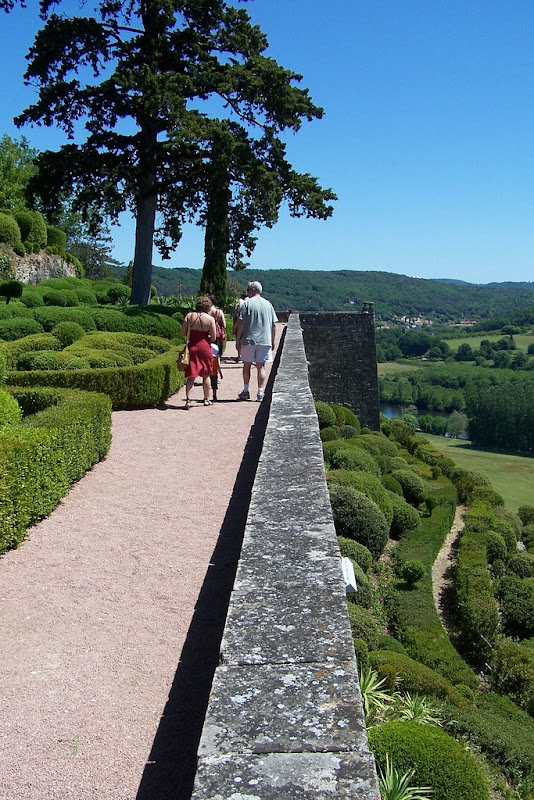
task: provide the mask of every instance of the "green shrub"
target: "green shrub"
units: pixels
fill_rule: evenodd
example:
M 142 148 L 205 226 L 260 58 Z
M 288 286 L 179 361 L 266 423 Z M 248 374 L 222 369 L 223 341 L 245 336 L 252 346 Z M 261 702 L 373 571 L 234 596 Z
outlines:
M 146 307 L 142 309 L 135 307 L 129 306 L 123 312 L 128 322 L 128 330 L 134 333 L 161 337 L 169 339 L 176 339 L 181 336 L 181 325 L 175 320 L 161 313 L 156 312 L 157 307 Z
M 72 321 L 66 321 L 59 324 L 53 328 L 52 333 L 60 342 L 63 349 L 77 341 L 85 336 L 85 330 L 80 324 Z
M 93 291 L 87 288 L 81 287 L 74 290 L 80 304 L 91 306 L 96 306 L 97 302 L 96 295 Z
M 376 431 L 368 434 L 362 434 L 359 438 L 365 443 L 370 443 L 374 452 L 378 452 L 384 456 L 391 458 L 397 457 L 398 452 L 398 448 L 396 444 L 381 433 Z
M 353 539 L 365 545 L 376 559 L 381 554 L 388 540 L 388 525 L 383 513 L 374 502 L 360 492 L 348 487 L 334 485 L 329 488 L 333 516 L 337 534 L 346 538 Z
M 322 401 L 316 401 L 315 406 L 319 427 L 321 429 L 336 426 L 336 415 L 332 407 Z
M 370 652 L 370 658 L 371 668 L 377 670 L 383 664 L 391 664 L 396 670 L 402 685 L 403 691 L 424 695 L 429 695 L 451 700 L 454 703 L 463 704 L 463 699 L 451 682 L 433 670 L 405 654 L 387 650 L 376 650 Z
M 68 370 L 48 371 L 9 372 L 8 377 L 10 384 L 21 386 L 44 386 L 80 389 L 105 393 L 111 398 L 114 409 L 152 407 L 162 402 L 184 384 L 184 374 L 177 371 L 176 362 L 179 349 L 172 346 L 168 352 L 156 356 L 149 361 L 135 366 L 84 370 L 72 369 Z M 78 357 L 79 353 L 72 352 L 72 357 Z M 76 347 L 77 342 L 71 347 Z
M 390 528 L 389 535 L 394 539 L 401 539 L 408 531 L 416 529 L 420 523 L 421 519 L 417 510 L 402 498 L 395 494 L 390 492 L 390 498 L 392 502 L 393 510 L 393 516 Z
M 365 573 L 368 573 L 373 561 L 373 557 L 370 551 L 362 544 L 351 539 L 349 539 L 338 535 L 338 540 L 341 556 L 348 557 L 359 565 Z
M 388 650 L 394 652 L 405 654 L 406 652 L 404 645 L 397 639 L 387 634 L 381 634 L 378 638 L 378 649 L 383 650 Z
M 389 491 L 403 498 L 403 493 L 402 488 L 399 482 L 389 474 L 381 475 L 381 480 L 385 488 Z
M 393 721 L 376 726 L 369 730 L 369 743 L 379 769 L 384 769 L 387 753 L 401 775 L 411 769 L 415 771 L 414 779 L 417 784 L 432 787 L 432 799 L 441 800 L 489 800 L 489 789 L 485 776 L 472 755 L 459 743 L 445 731 L 435 726 L 423 725 L 413 721 Z
M 2 212 L 0 212 L 0 242 L 8 245 L 14 248 L 16 245 L 20 249 L 21 243 L 22 245 L 21 238 L 20 229 L 16 221 L 12 216 Z
M 25 287 L 21 301 L 24 305 L 28 309 L 40 307 L 44 307 L 44 301 L 41 293 L 33 292 L 26 287 Z
M 331 404 L 330 407 L 333 410 L 336 417 L 336 423 L 338 426 L 349 425 L 356 428 L 359 434 L 360 430 L 360 424 L 356 415 L 347 407 L 336 404 Z
M 17 362 L 17 369 L 22 371 L 29 370 L 57 370 L 62 368 L 62 364 L 58 356 L 58 352 L 53 350 L 43 350 L 41 351 L 29 351 L 20 355 Z
M 452 474 L 451 479 L 457 488 L 459 501 L 462 503 L 470 503 L 472 499 L 472 492 L 478 487 L 486 487 L 491 488 L 489 480 L 485 475 L 461 468 L 456 468 Z
M 530 523 L 523 527 L 521 535 L 521 538 L 526 547 L 527 546 L 534 542 L 534 524 Z
M 482 667 L 488 659 L 490 647 L 495 638 L 498 627 L 498 611 L 486 558 L 486 535 L 474 532 L 468 533 L 464 531 L 459 544 L 454 575 L 455 601 L 461 632 L 462 648 L 469 660 Z
M 13 305 L 0 305 L 0 320 L 3 320 L 15 318 L 21 318 L 23 317 L 33 319 L 33 315 L 31 311 L 26 308 L 18 303 L 14 303 Z
M 96 330 L 96 325 L 92 315 L 96 313 L 92 310 L 77 308 L 65 308 L 52 306 L 44 308 L 37 308 L 33 311 L 36 320 L 40 323 L 45 331 L 49 332 L 61 322 L 72 321 L 76 322 L 81 325 L 86 332 Z
M 330 441 L 334 441 L 340 438 L 340 432 L 339 428 L 335 427 L 327 427 L 320 430 L 320 438 L 322 442 Z
M 0 429 L 6 425 L 16 424 L 20 422 L 22 414 L 20 406 L 12 395 L 8 392 L 0 388 Z
M 471 493 L 471 502 L 479 501 L 484 502 L 493 507 L 499 506 L 503 507 L 505 505 L 503 497 L 492 488 L 487 486 L 476 486 Z
M 505 544 L 506 550 L 508 555 L 514 554 L 517 550 L 517 536 L 515 527 L 510 522 L 505 519 L 496 518 L 492 527 L 493 531 L 501 536 Z
M 358 672 L 360 674 L 369 668 L 369 649 L 365 640 L 359 637 L 354 637 L 353 641 L 356 655 Z
M 534 505 L 523 505 L 518 508 L 518 515 L 521 521 L 524 526 L 534 524 Z
M 369 650 L 375 650 L 378 643 L 378 627 L 372 615 L 369 610 L 355 604 L 350 601 L 347 605 L 350 624 L 353 638 L 359 638 L 364 640 Z
M 358 436 L 359 432 L 359 429 L 353 426 L 349 425 L 342 425 L 339 430 L 339 433 L 342 439 L 349 439 Z
M 383 513 L 388 524 L 391 524 L 393 516 L 393 505 L 389 495 L 379 478 L 374 475 L 367 472 L 342 470 L 332 470 L 327 473 L 327 481 L 329 486 L 334 484 L 343 486 L 347 486 L 360 491 L 376 503 Z
M 522 638 L 529 638 L 534 636 L 534 578 L 520 578 L 512 574 L 504 576 L 500 581 L 499 592 L 503 626 L 510 635 Z
M 108 397 L 93 393 L 64 391 L 38 387 L 27 390 L 10 389 L 25 413 L 23 424 L 5 426 L 0 433 L 0 552 L 15 547 L 20 543 L 28 527 L 51 512 L 68 490 L 69 486 L 106 454 L 110 443 L 111 409 Z
M 406 652 L 411 658 L 431 669 L 455 685 L 460 682 L 475 690 L 478 686 L 478 680 L 475 674 L 455 649 L 440 623 L 436 617 L 435 623 L 428 622 L 426 628 L 410 626 L 406 627 L 402 634 Z
M 24 243 L 28 243 L 31 246 L 30 253 L 33 249 L 33 245 L 37 245 L 37 253 L 41 247 L 45 247 L 47 243 L 47 227 L 43 216 L 40 212 L 34 211 L 22 211 L 15 214 L 15 218 L 20 230 L 20 236 Z
M 27 336 L 17 340 L 0 344 L 0 352 L 4 355 L 6 366 L 8 370 L 16 369 L 19 356 L 23 353 L 34 350 L 61 350 L 61 345 L 58 339 L 50 333 L 40 333 L 33 335 Z
M 69 359 L 62 364 L 62 368 L 68 370 L 87 370 L 91 368 L 91 365 L 89 360 L 80 356 L 76 356 Z
M 370 607 L 372 603 L 372 598 L 371 585 L 369 579 L 362 569 L 356 561 L 352 561 L 356 580 L 357 591 L 353 598 L 349 601 L 366 608 Z
M 448 714 L 447 727 L 455 736 L 466 738 L 498 764 L 507 776 L 515 783 L 519 780 L 528 781 L 534 780 L 534 726 L 531 718 L 511 701 L 494 693 L 484 692 L 477 697 L 476 707 L 471 704 L 462 708 L 452 707 Z
M 507 549 L 506 544 L 503 538 L 499 533 L 490 530 L 487 534 L 486 539 L 486 558 L 489 564 L 493 564 L 498 559 L 505 561 L 507 554 Z
M 372 456 L 364 450 L 358 447 L 349 445 L 336 450 L 330 455 L 330 466 L 335 469 L 354 470 L 359 470 L 377 475 L 379 475 L 380 471 L 378 466 Z M 352 440 L 344 440 L 348 442 Z
M 129 286 L 118 284 L 110 287 L 107 292 L 106 295 L 108 302 L 114 304 L 119 304 L 127 302 L 130 298 L 131 294 L 131 289 Z
M 46 306 L 75 307 L 79 305 L 79 301 L 76 292 L 69 290 L 63 290 L 49 289 L 43 295 L 43 300 Z
M 414 506 L 418 506 L 423 501 L 425 494 L 425 484 L 423 480 L 411 470 L 397 470 L 392 473 L 392 477 L 398 481 L 402 488 L 404 497 L 407 502 Z
M 498 640 L 492 652 L 491 669 L 489 676 L 493 690 L 507 696 L 534 717 L 534 650 L 511 640 Z
M 14 341 L 29 335 L 42 332 L 43 328 L 37 321 L 28 317 L 15 317 L 13 318 L 0 320 L 0 339 L 7 341 Z
M 523 552 L 519 552 L 510 558 L 507 565 L 508 570 L 521 578 L 534 577 L 534 557 L 531 553 Z
M 48 248 L 55 248 L 58 253 L 64 253 L 66 249 L 66 233 L 62 230 L 54 226 L 47 226 L 46 230 L 47 234 L 47 244 Z
M 425 568 L 423 563 L 417 559 L 411 559 L 404 562 L 401 567 L 399 573 L 399 577 L 405 582 L 408 587 L 412 587 L 425 575 Z

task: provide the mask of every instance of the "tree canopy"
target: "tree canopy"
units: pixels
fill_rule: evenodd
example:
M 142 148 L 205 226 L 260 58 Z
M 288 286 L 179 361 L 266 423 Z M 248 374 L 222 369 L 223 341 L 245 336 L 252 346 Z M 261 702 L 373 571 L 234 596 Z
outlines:
M 150 293 L 153 241 L 164 257 L 179 243 L 184 221 L 196 217 L 224 238 L 217 249 L 241 265 L 241 248 L 248 252 L 252 244 L 251 231 L 260 224 L 273 224 L 281 198 L 313 216 L 327 216 L 332 212 L 325 202 L 335 196 L 321 189 L 312 177 L 292 172 L 284 158 L 273 167 L 273 152 L 283 152 L 277 136 L 285 130 L 298 131 L 303 121 L 321 117 L 324 111 L 312 102 L 308 90 L 298 87 L 301 77 L 265 55 L 267 38 L 243 8 L 237 8 L 221 0 L 134 0 L 126 5 L 117 0 L 100 0 L 94 16 L 69 16 L 53 13 L 51 0 L 43 0 L 40 11 L 46 20 L 31 49 L 25 79 L 38 87 L 38 100 L 17 118 L 17 124 L 58 125 L 71 140 L 57 152 L 47 151 L 38 156 L 39 173 L 32 186 L 47 208 L 53 208 L 61 192 L 74 195 L 74 208 L 85 214 L 92 208 L 95 225 L 107 218 L 115 222 L 122 211 L 130 210 L 136 218 L 136 232 L 132 303 L 146 303 Z M 252 181 L 260 176 L 260 185 L 271 182 L 272 190 L 263 202 Z M 226 174 L 218 197 L 214 198 L 215 179 Z M 220 121 L 219 128 L 207 125 L 208 116 Z M 226 229 L 219 220 L 226 209 Z

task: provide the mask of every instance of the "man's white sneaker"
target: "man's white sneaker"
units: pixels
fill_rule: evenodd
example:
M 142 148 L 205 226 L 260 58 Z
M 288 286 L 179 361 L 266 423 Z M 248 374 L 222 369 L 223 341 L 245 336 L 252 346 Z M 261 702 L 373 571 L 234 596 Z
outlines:
M 257 395 L 257 401 L 260 402 L 263 400 L 264 396 L 264 391 L 262 390 L 258 390 Z

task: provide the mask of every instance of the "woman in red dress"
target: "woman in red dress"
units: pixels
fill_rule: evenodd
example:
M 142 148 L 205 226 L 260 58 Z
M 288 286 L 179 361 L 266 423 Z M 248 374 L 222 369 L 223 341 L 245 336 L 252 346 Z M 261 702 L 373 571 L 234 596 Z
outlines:
M 182 335 L 186 336 L 190 327 L 189 342 L 190 362 L 185 374 L 186 379 L 186 396 L 185 409 L 189 410 L 191 406 L 190 394 L 196 377 L 202 377 L 203 383 L 204 406 L 212 405 L 209 398 L 210 390 L 210 377 L 212 373 L 213 355 L 210 344 L 216 340 L 216 329 L 214 317 L 209 314 L 212 304 L 211 300 L 206 296 L 200 296 L 197 300 L 194 312 L 189 312 L 185 317 L 182 328 Z

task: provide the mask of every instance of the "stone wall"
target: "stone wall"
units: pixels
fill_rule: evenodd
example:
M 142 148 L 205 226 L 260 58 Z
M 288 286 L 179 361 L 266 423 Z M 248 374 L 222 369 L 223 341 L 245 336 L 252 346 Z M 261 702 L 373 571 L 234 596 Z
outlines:
M 374 317 L 373 313 L 347 313 L 343 312 L 317 313 L 306 312 L 299 315 L 303 332 L 306 354 L 309 364 L 309 377 L 311 389 L 316 400 L 347 405 L 356 413 L 362 425 L 379 431 L 379 395 Z
M 379 800 L 374 762 L 368 746 L 338 547 L 325 478 L 322 450 L 299 318 L 291 314 L 279 366 L 273 386 L 269 418 L 252 494 L 239 564 L 222 641 L 220 666 L 216 669 L 200 746 L 194 800 L 299 800 Z
M 76 277 L 76 268 L 72 263 L 68 262 L 59 255 L 51 255 L 42 251 L 38 254 L 27 254 L 21 257 L 14 254 L 10 257 L 11 265 L 15 279 L 27 284 L 35 285 L 48 278 L 69 277 Z

